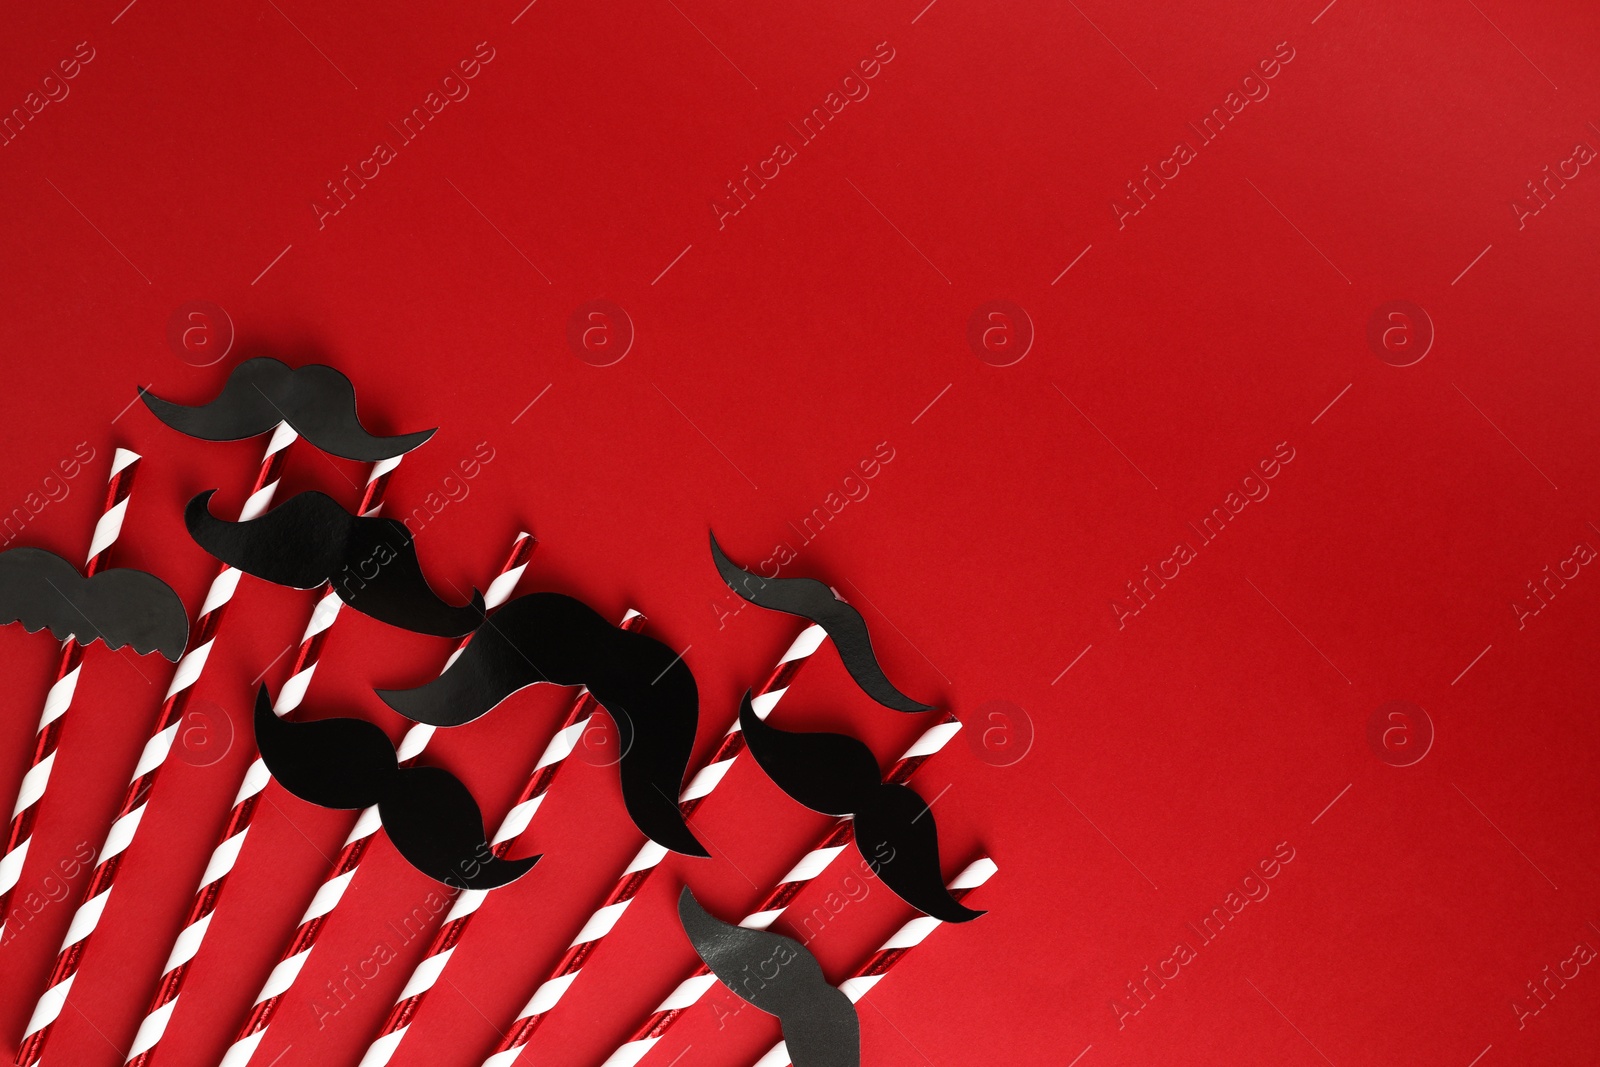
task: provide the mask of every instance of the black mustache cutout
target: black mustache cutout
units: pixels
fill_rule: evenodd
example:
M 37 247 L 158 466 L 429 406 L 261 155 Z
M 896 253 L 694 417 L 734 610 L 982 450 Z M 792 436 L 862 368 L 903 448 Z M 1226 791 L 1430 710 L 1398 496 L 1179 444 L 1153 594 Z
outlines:
M 112 567 L 87 579 L 61 556 L 38 548 L 20 547 L 0 552 L 0 624 L 20 621 L 30 634 L 46 627 L 58 640 L 74 639 L 84 646 L 100 639 L 112 650 L 131 645 L 140 656 L 156 650 L 173 663 L 182 656 L 188 640 L 189 622 L 181 599 L 164 581 L 144 571 Z
M 325 808 L 359 809 L 377 804 L 382 823 L 396 849 L 411 865 L 434 880 L 461 889 L 488 890 L 510 883 L 529 871 L 542 857 L 513 860 L 496 858 L 486 837 L 481 810 L 465 785 L 450 772 L 434 767 L 399 767 L 393 746 L 379 726 L 348 717 L 294 723 L 274 715 L 265 685 L 259 689 L 255 712 L 255 735 L 259 753 L 275 780 L 296 797 Z
M 769 931 L 749 929 L 725 922 L 706 912 L 686 885 L 680 893 L 678 909 L 683 929 L 699 957 L 723 985 L 759 1010 L 778 1017 L 793 1067 L 858 1067 L 860 1060 L 859 1020 L 855 1006 L 846 994 L 828 983 L 816 958 L 798 941 Z
M 889 680 L 875 657 L 864 618 L 855 608 L 837 598 L 825 583 L 811 578 L 766 578 L 741 568 L 726 557 L 712 534 L 710 540 L 711 551 L 718 572 L 730 589 L 743 599 L 757 606 L 802 617 L 821 626 L 831 639 L 844 666 L 863 692 L 883 706 L 902 712 L 921 712 L 931 710 L 933 706 L 920 703 L 900 692 Z
M 856 846 L 884 883 L 903 900 L 931 917 L 954 923 L 969 921 L 985 913 L 964 907 L 950 895 L 941 875 L 936 824 L 929 807 L 915 791 L 906 785 L 882 783 L 877 759 L 866 745 L 851 736 L 822 732 L 788 732 L 770 725 L 755 714 L 748 690 L 742 703 L 740 720 L 752 757 L 773 782 L 796 802 L 824 814 L 853 817 Z
M 327 582 L 350 608 L 408 631 L 443 637 L 463 637 L 482 623 L 484 603 L 475 589 L 470 604 L 456 608 L 438 599 L 423 576 L 411 535 L 400 520 L 352 515 L 330 496 L 314 491 L 303 492 L 255 519 L 236 523 L 215 518 L 207 506 L 213 490 L 196 495 L 186 507 L 185 521 L 192 538 L 213 557 L 267 582 L 299 589 L 313 589 Z
M 221 392 L 207 404 L 188 406 L 165 401 L 141 387 L 139 397 L 162 423 L 189 436 L 213 442 L 242 440 L 268 432 L 282 421 L 324 452 L 362 463 L 396 458 L 420 446 L 434 434 L 434 429 L 386 438 L 369 434 L 357 419 L 355 391 L 349 379 L 334 368 L 316 364 L 293 368 L 273 358 L 260 357 L 243 361 L 233 368 Z
M 673 851 L 702 858 L 709 855 L 689 830 L 676 802 L 695 738 L 698 719 L 698 689 L 692 673 L 678 652 L 648 636 L 619 629 L 579 600 L 555 593 L 541 592 L 517 597 L 500 608 L 473 636 L 457 660 L 435 681 L 411 690 L 378 690 L 378 695 L 401 716 L 436 726 L 459 726 L 485 714 L 514 693 L 533 684 L 584 685 L 611 716 L 619 732 L 621 786 L 624 802 L 635 825 L 650 839 Z

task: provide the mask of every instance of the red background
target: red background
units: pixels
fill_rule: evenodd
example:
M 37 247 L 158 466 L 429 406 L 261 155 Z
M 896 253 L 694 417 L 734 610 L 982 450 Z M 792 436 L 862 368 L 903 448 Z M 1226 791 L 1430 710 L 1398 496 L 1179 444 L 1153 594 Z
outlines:
M 1226 1063 L 1588 1064 L 1600 1032 L 1600 979 L 1587 968 L 1521 1029 L 1511 1003 L 1581 940 L 1600 947 L 1594 645 L 1600 581 L 1586 568 L 1520 629 L 1512 603 L 1581 541 L 1599 547 L 1592 318 L 1600 179 L 1585 169 L 1520 229 L 1511 201 L 1595 130 L 1597 16 L 1589 5 L 1478 2 L 1234 4 L 803 4 L 778 13 L 710 0 L 318 8 L 295 0 L 225 6 L 116 0 L 64 10 L 11 8 L 0 19 L 0 107 L 10 110 L 85 39 L 96 56 L 0 153 L 7 351 L 0 506 L 18 507 L 81 441 L 96 457 L 19 539 L 82 558 L 115 444 L 145 455 L 115 563 L 155 569 L 196 609 L 214 565 L 182 531 L 181 502 L 219 486 L 218 511 L 240 504 L 263 442 L 209 445 L 182 438 L 130 403 L 137 384 L 190 403 L 210 397 L 241 353 L 334 363 L 356 380 L 368 424 L 384 432 L 441 427 L 396 473 L 388 513 L 410 515 L 484 441 L 496 457 L 419 535 L 436 586 L 483 584 L 522 525 L 542 541 L 522 587 L 568 591 L 612 617 L 636 605 L 700 679 L 705 750 L 794 633 L 793 619 L 753 609 L 726 618 L 705 535 L 754 565 L 883 441 L 895 455 L 788 572 L 825 578 L 865 611 L 891 678 L 970 727 L 916 779 L 935 805 L 948 872 L 986 849 L 1000 865 L 975 924 L 935 931 L 862 1005 L 864 1061 L 876 1065 Z M 477 1065 L 637 843 L 608 770 L 575 763 L 533 825 L 541 866 L 490 900 L 395 1063 Z M 742 762 L 696 822 L 715 859 L 671 862 L 590 964 L 523 1062 L 594 1067 L 693 961 L 671 908 L 683 880 L 720 914 L 741 915 L 825 827 Z M 169 763 L 51 1046 L 53 1063 L 120 1064 L 249 753 L 239 742 L 216 764 Z M 214 1064 L 351 822 L 271 789 L 169 1032 L 163 1063 Z M 21 891 L 106 826 L 170 674 L 167 664 L 91 649 Z M 312 997 L 371 950 L 431 888 L 384 844 L 373 852 L 257 1057 L 257 1064 L 354 1064 L 421 949 L 416 942 L 319 1031 Z M 256 675 L 277 688 L 313 597 L 247 580 L 234 601 L 199 696 L 242 727 Z M 369 689 L 425 680 L 448 649 L 347 612 L 330 639 L 307 713 L 357 712 L 400 731 Z M 437 741 L 428 758 L 463 775 L 497 822 L 564 701 L 542 690 Z M 824 653 L 774 715 L 778 725 L 849 727 L 890 762 L 923 724 L 871 705 Z M 1108 605 L 1283 441 L 1295 460 L 1124 629 Z M 471 86 L 321 229 L 311 203 L 483 40 L 495 51 Z M 722 230 L 707 204 L 886 40 L 895 59 Z M 1121 1026 L 1111 1003 L 1283 841 L 1296 857 L 1197 960 Z M 1109 204 L 1282 43 L 1295 59 L 1123 229 Z M 6 628 L 0 794 L 14 796 L 56 654 L 51 639 Z M 774 1020 L 699 1007 L 648 1060 L 743 1067 L 777 1038 Z M 15 1042 L 72 910 L 51 902 L 0 955 L 0 1035 Z M 910 913 L 880 890 L 846 909 L 811 946 L 838 979 Z M 165 340 L 174 309 L 197 298 L 221 304 L 239 332 L 227 361 L 198 370 Z M 625 307 L 638 335 L 625 360 L 599 369 L 568 350 L 567 320 L 596 297 Z M 1396 298 L 1425 307 L 1438 336 L 1422 362 L 1397 369 L 1368 347 L 1368 317 Z M 1021 363 L 989 366 L 966 343 L 973 309 L 997 298 L 1025 307 L 1037 337 Z M 1368 718 L 1390 699 L 1420 704 L 1437 734 L 1421 763 L 1394 768 L 1367 741 Z M 362 471 L 297 444 L 281 494 L 318 487 L 354 504 Z M 1027 724 L 986 718 L 995 699 L 1023 708 L 1035 739 L 1021 762 L 997 768 L 966 741 L 1018 744 Z M 842 863 L 799 902 L 809 910 L 840 882 Z

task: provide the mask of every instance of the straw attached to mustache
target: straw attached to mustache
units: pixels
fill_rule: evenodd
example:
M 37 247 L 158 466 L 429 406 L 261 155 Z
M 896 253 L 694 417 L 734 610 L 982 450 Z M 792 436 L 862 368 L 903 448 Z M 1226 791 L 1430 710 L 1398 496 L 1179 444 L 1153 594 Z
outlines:
M 966 922 L 984 913 L 961 906 L 947 891 L 942 880 L 936 824 L 928 805 L 908 786 L 882 782 L 876 758 L 867 746 L 851 736 L 821 732 L 789 732 L 770 725 L 755 714 L 747 692 L 741 710 L 741 724 L 753 757 L 768 777 L 796 802 L 824 814 L 853 817 L 857 847 L 884 883 L 903 900 L 932 917 L 948 922 Z
M 613 719 L 619 734 L 621 784 L 625 805 L 636 826 L 654 842 L 679 853 L 704 857 L 708 854 L 687 827 L 675 800 L 693 747 L 698 718 L 698 690 L 686 662 L 668 646 L 648 636 L 618 629 L 582 602 L 557 593 L 540 592 L 512 599 L 476 632 L 457 660 L 436 681 L 412 690 L 378 690 L 379 696 L 400 715 L 435 726 L 455 726 L 478 718 L 521 689 L 534 684 L 585 685 Z
M 380 728 L 361 719 L 341 718 L 296 722 L 275 716 L 264 685 L 259 690 L 255 713 L 255 734 L 261 757 L 274 778 L 293 795 L 319 806 L 338 809 L 362 809 L 376 804 L 385 830 L 401 855 L 423 874 L 458 889 L 486 890 L 502 886 L 522 876 L 538 862 L 539 856 L 516 860 L 496 858 L 487 839 L 480 807 L 462 782 L 448 771 L 433 767 L 399 767 L 394 747 Z
M 437 598 L 422 573 L 412 538 L 402 521 L 353 515 L 332 498 L 316 491 L 303 492 L 254 520 L 233 522 L 217 519 L 208 510 L 212 490 L 193 497 L 186 509 L 185 522 L 194 541 L 219 560 L 259 579 L 298 589 L 313 589 L 325 583 L 351 608 L 402 629 L 446 638 L 469 634 L 483 621 L 483 600 L 475 590 L 470 604 L 456 608 Z
M 208 441 L 236 441 L 263 434 L 283 422 L 324 452 L 362 463 L 396 458 L 420 446 L 434 434 L 433 429 L 388 438 L 369 434 L 357 419 L 355 391 L 348 377 L 326 365 L 309 365 L 294 369 L 273 358 L 259 357 L 240 362 L 230 374 L 221 392 L 207 404 L 188 406 L 164 400 L 140 388 L 140 398 L 159 420 L 183 434 Z

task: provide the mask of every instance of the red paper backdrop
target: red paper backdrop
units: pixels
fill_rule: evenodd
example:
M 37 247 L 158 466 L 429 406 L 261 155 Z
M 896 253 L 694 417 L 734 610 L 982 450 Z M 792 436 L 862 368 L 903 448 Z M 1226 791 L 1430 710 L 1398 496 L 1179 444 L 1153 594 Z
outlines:
M 396 473 L 389 513 L 429 515 L 418 541 L 437 586 L 484 584 L 519 526 L 541 538 L 523 587 L 568 591 L 613 617 L 632 604 L 689 660 L 702 687 L 704 751 L 795 631 L 791 618 L 732 606 L 708 562 L 706 530 L 752 565 L 783 541 L 867 614 L 889 673 L 905 690 L 956 710 L 969 729 L 917 777 L 937 814 L 948 872 L 986 849 L 999 864 L 978 923 L 935 931 L 862 1006 L 867 1064 L 1590 1064 L 1600 1032 L 1600 979 L 1586 966 L 1518 1026 L 1529 983 L 1600 937 L 1594 652 L 1600 578 L 1562 562 L 1599 541 L 1592 316 L 1599 191 L 1592 6 L 1493 2 L 1230 4 L 804 4 L 776 13 L 708 0 L 443 6 L 112 3 L 0 15 L 0 109 L 24 108 L 2 149 L 7 353 L 0 506 L 43 505 L 18 540 L 81 558 L 115 444 L 145 455 L 115 562 L 157 570 L 197 609 L 213 565 L 182 532 L 181 502 L 207 487 L 236 508 L 262 446 L 184 440 L 129 403 L 139 383 L 186 402 L 210 397 L 241 353 L 336 363 L 357 381 L 368 423 L 386 432 L 441 427 Z M 255 677 L 277 687 L 313 596 L 244 582 L 198 693 L 212 721 L 166 769 L 51 1046 L 52 1064 L 120 1064 L 249 753 L 243 739 L 207 766 L 209 738 L 243 727 Z M 533 826 L 540 867 L 492 897 L 394 1062 L 476 1066 L 637 843 L 608 769 L 574 764 Z M 741 764 L 696 822 L 716 859 L 669 862 L 535 1040 L 523 1062 L 593 1067 L 693 962 L 671 907 L 684 880 L 722 915 L 741 915 L 826 825 Z M 351 822 L 271 789 L 168 1034 L 164 1064 L 214 1064 Z M 384 843 L 375 849 L 257 1057 L 257 1064 L 354 1064 L 422 948 L 393 926 L 431 891 Z M 22 887 L 47 902 L 53 862 L 98 842 L 170 674 L 163 662 L 91 649 Z M 364 714 L 400 731 L 369 690 L 428 678 L 448 648 L 346 613 L 329 641 L 306 711 Z M 441 735 L 428 758 L 462 775 L 498 820 L 562 706 L 562 693 L 534 691 L 482 722 Z M 849 726 L 889 762 L 923 725 L 871 705 L 823 654 L 774 715 L 780 726 Z M 777 1038 L 776 1023 L 715 991 L 648 1061 L 743 1067 Z M 55 658 L 52 640 L 6 627 L 0 794 L 14 796 Z M 12 1047 L 72 910 L 50 900 L 0 954 L 0 1032 Z M 811 946 L 839 978 L 910 913 L 881 889 L 833 916 Z M 174 311 L 193 299 L 221 304 L 238 330 L 228 360 L 200 370 L 166 339 Z M 569 320 L 597 298 L 625 308 L 636 335 L 624 360 L 597 368 L 568 346 Z M 282 494 L 314 486 L 354 503 L 362 471 L 296 445 Z M 1293 856 L 1212 943 L 1190 930 L 1275 851 Z M 1025 309 L 1036 335 L 1020 363 L 1016 313 L 970 347 L 974 310 L 997 299 Z M 341 1002 L 328 989 L 383 941 L 401 958 Z M 384 140 L 395 155 L 341 205 L 326 189 Z M 1197 955 L 1141 1004 L 1128 991 L 1183 940 Z M 1423 708 L 1435 738 L 1411 767 L 1426 727 L 1415 710 L 1369 741 L 1373 713 L 1395 699 Z M 83 441 L 95 458 L 46 504 L 46 477 Z M 1111 607 L 1148 567 L 1169 576 L 1135 615 Z M 447 90 L 456 95 L 407 143 L 389 126 Z M 1415 309 L 1369 344 L 1374 311 L 1399 299 Z M 842 887 L 842 862 L 796 905 L 809 912 Z M 1215 507 L 1239 511 L 1211 542 L 1193 530 Z M 808 143 L 789 125 L 832 105 L 824 130 Z M 475 51 L 486 57 L 470 81 L 440 81 Z M 891 455 L 870 481 L 845 480 L 878 450 Z M 480 448 L 493 453 L 470 482 L 451 477 Z M 808 544 L 794 530 L 819 507 L 828 520 Z M 727 200 L 746 165 L 771 179 Z M 1227 124 L 1208 142 L 1196 128 L 1218 107 Z M 41 82 L 79 50 L 75 78 Z

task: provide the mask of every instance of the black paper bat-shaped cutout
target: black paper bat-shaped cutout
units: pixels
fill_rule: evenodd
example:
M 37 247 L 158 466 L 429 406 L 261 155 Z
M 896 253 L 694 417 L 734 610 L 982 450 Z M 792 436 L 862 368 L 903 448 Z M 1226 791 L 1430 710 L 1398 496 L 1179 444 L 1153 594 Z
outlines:
M 313 589 L 327 582 L 351 608 L 386 623 L 418 633 L 455 638 L 471 632 L 483 621 L 484 605 L 475 589 L 470 604 L 455 608 L 436 597 L 422 573 L 410 532 L 399 520 L 353 515 L 334 499 L 316 491 L 303 492 L 253 520 L 231 522 L 214 517 L 207 506 L 214 489 L 195 496 L 186 507 L 186 525 L 194 540 L 215 558 L 259 579 L 298 589 Z
M 951 896 L 942 879 L 935 820 L 926 802 L 909 786 L 882 782 L 876 758 L 867 746 L 851 736 L 822 732 L 789 732 L 770 725 L 755 714 L 748 690 L 741 705 L 740 723 L 753 758 L 773 782 L 796 802 L 824 814 L 853 817 L 855 838 L 860 853 L 889 888 L 910 905 L 944 922 L 966 922 L 984 913 L 963 906 Z
M 233 368 L 221 392 L 211 402 L 190 407 L 160 399 L 141 387 L 139 397 L 160 421 L 184 434 L 207 441 L 236 441 L 266 433 L 283 422 L 324 452 L 364 463 L 399 457 L 421 445 L 433 435 L 434 429 L 390 437 L 369 435 L 357 418 L 354 387 L 347 377 L 330 366 L 314 365 L 292 368 L 274 358 L 260 357 L 243 361 Z
M 402 716 L 436 726 L 458 726 L 482 716 L 516 692 L 533 684 L 584 685 L 610 715 L 619 730 L 621 788 L 625 805 L 636 826 L 650 839 L 676 852 L 701 857 L 709 855 L 688 829 L 676 802 L 696 735 L 699 693 L 692 673 L 680 654 L 651 637 L 618 629 L 582 602 L 561 594 L 541 592 L 517 597 L 503 606 L 476 632 L 455 662 L 437 680 L 411 690 L 379 690 L 377 695 Z
M 359 809 L 377 805 L 383 825 L 398 852 L 419 871 L 438 881 L 459 889 L 489 890 L 518 879 L 539 861 L 539 855 L 513 861 L 495 857 L 486 836 L 480 808 L 465 785 L 449 771 L 434 767 L 399 767 L 393 746 L 379 726 L 357 718 L 334 718 L 296 723 L 276 716 L 263 685 L 259 690 L 255 713 L 255 735 L 260 755 L 273 777 L 288 791 L 303 800 L 330 809 Z
M 184 654 L 190 625 L 181 599 L 164 581 L 147 572 L 124 568 L 106 569 L 87 579 L 61 556 L 39 548 L 19 547 L 0 552 L 0 625 L 20 621 L 30 634 L 46 627 L 59 641 L 71 637 L 84 646 L 100 639 L 112 650 L 131 645 L 140 656 L 157 651 L 174 663 Z
M 794 1067 L 858 1067 L 860 1060 L 859 1020 L 855 1006 L 846 994 L 828 983 L 816 958 L 799 941 L 768 931 L 744 928 L 723 921 L 706 912 L 686 885 L 680 893 L 678 908 L 681 924 L 695 951 L 720 982 L 746 1002 L 779 1018 L 785 1043 Z
M 809 578 L 766 578 L 743 569 L 726 557 L 712 534 L 710 541 L 711 552 L 718 572 L 729 588 L 740 597 L 757 606 L 802 617 L 821 626 L 830 638 L 849 674 L 866 694 L 881 705 L 902 712 L 930 711 L 932 706 L 920 703 L 902 693 L 890 682 L 875 656 L 864 618 L 856 609 L 838 598 L 824 582 Z

